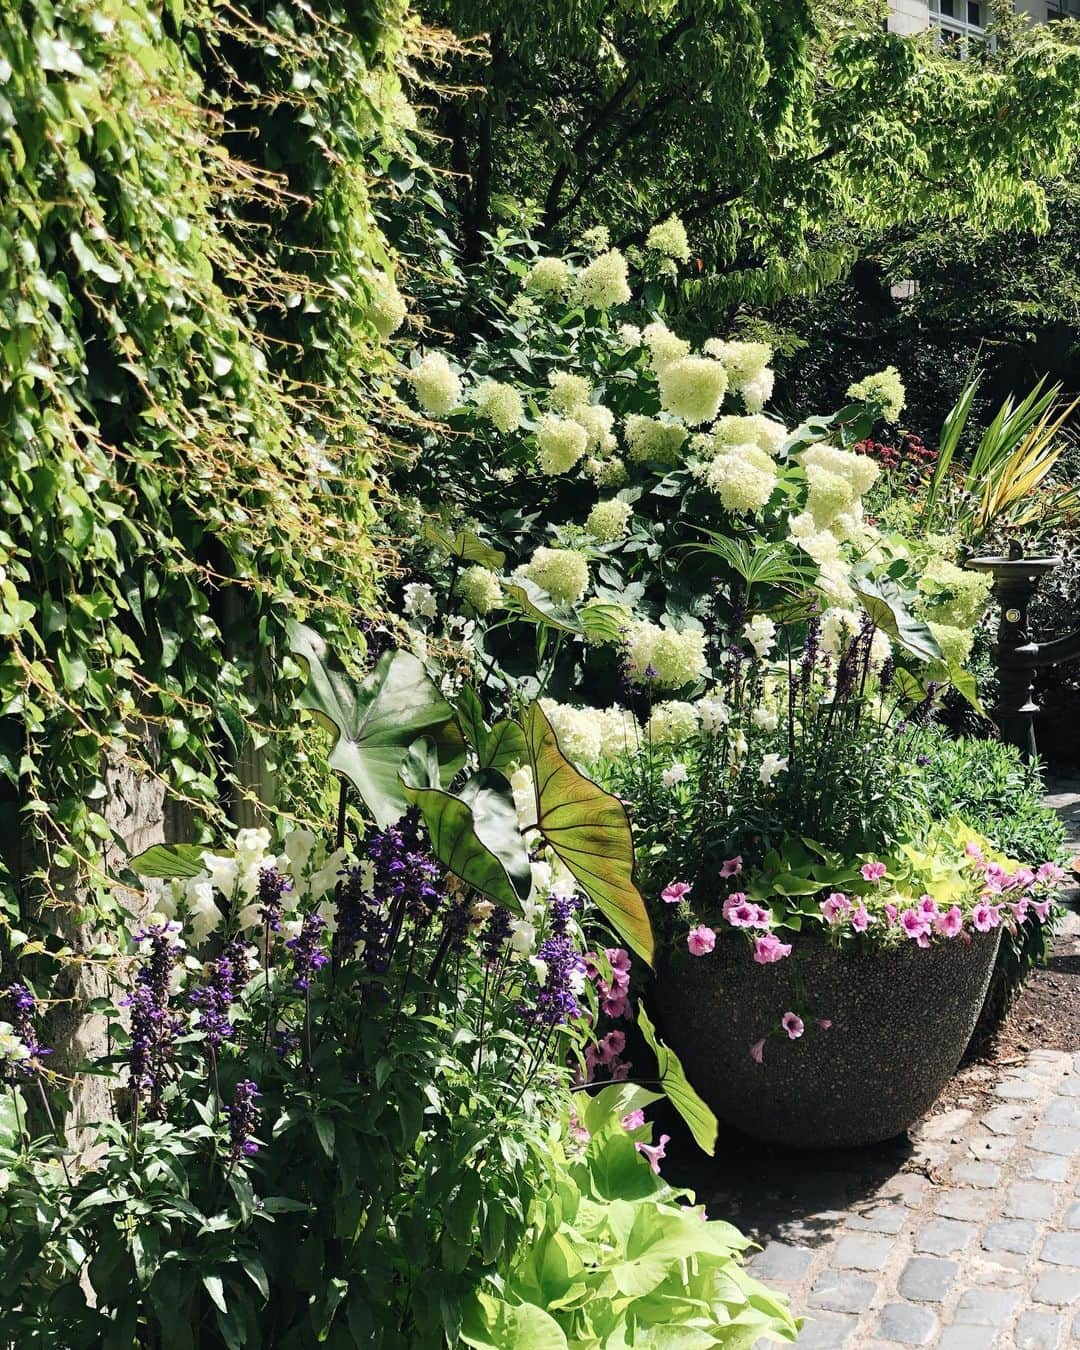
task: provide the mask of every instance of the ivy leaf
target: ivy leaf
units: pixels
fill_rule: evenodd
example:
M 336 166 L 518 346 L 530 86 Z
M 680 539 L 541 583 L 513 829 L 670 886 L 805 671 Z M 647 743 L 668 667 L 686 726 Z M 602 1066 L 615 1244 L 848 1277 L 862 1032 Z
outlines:
M 659 1039 L 644 1006 L 638 1006 L 638 1026 L 657 1059 L 659 1078 L 666 1096 L 687 1125 L 700 1148 L 710 1156 L 714 1155 L 718 1131 L 718 1125 L 715 1115 L 692 1087 L 677 1055 Z
M 563 756 L 550 724 L 538 702 L 533 703 L 523 712 L 522 724 L 533 774 L 537 808 L 537 829 L 626 943 L 650 965 L 653 957 L 653 934 L 644 902 L 633 880 L 634 862 L 633 838 L 626 810 L 618 799 L 584 776 Z
M 401 651 L 385 652 L 374 669 L 359 685 L 334 661 L 320 635 L 304 625 L 291 621 L 288 628 L 291 651 L 307 668 L 308 680 L 299 702 L 318 716 L 337 736 L 328 763 L 351 782 L 382 829 L 399 820 L 407 805 L 398 773 L 408 748 L 420 737 L 430 737 L 436 748 L 441 783 L 449 783 L 464 761 L 464 742 L 451 708 L 416 657 Z
M 205 846 L 190 844 L 158 844 L 150 847 L 129 860 L 129 866 L 142 877 L 169 879 L 193 878 L 207 871 L 202 858 Z
M 903 594 L 893 581 L 883 580 L 877 583 L 865 577 L 855 589 L 855 593 L 875 625 L 906 650 L 924 660 L 942 658 L 941 650 L 927 625 L 913 616 L 904 604 Z
M 532 885 L 531 867 L 517 821 L 517 814 L 509 784 L 501 773 L 484 769 L 471 776 L 456 796 L 437 786 L 437 763 L 434 743 L 425 737 L 411 747 L 400 770 L 405 798 L 420 809 L 429 833 L 434 854 L 454 874 L 492 900 L 519 914 L 522 900 L 529 895 Z

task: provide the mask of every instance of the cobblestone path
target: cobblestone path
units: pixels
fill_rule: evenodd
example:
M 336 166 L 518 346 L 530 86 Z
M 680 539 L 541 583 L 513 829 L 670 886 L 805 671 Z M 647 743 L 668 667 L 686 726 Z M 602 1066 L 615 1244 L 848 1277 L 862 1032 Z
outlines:
M 991 1091 L 992 1105 L 981 1111 L 955 1110 L 930 1118 L 891 1154 L 878 1149 L 848 1155 L 842 1171 L 833 1156 L 785 1160 L 756 1195 L 740 1189 L 717 1194 L 709 1211 L 729 1217 L 764 1244 L 750 1266 L 766 1283 L 789 1292 L 795 1311 L 810 1318 L 797 1343 L 801 1350 L 891 1350 L 898 1346 L 932 1346 L 942 1350 L 1040 1350 L 1080 1344 L 1080 1054 L 1036 1050 L 1023 1062 L 1005 1069 Z

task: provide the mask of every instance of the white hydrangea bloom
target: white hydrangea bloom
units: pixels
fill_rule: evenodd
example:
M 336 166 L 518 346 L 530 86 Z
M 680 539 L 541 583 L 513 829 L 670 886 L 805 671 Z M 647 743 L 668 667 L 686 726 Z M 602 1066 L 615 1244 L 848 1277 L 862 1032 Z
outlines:
M 753 648 L 758 658 L 763 659 L 768 655 L 774 645 L 776 630 L 776 623 L 765 614 L 757 614 L 745 624 L 743 630 L 744 635 Z
M 643 339 L 650 352 L 650 363 L 654 373 L 659 374 L 667 365 L 688 355 L 690 351 L 690 344 L 672 333 L 662 321 L 656 320 L 645 326 L 642 332 Z
M 605 310 L 628 302 L 631 298 L 626 257 L 616 249 L 597 255 L 574 279 L 572 298 L 574 302 L 584 307 Z
M 696 467 L 695 472 L 711 490 L 718 494 L 725 509 L 737 514 L 760 511 L 768 503 L 776 486 L 777 474 L 775 463 L 767 453 L 754 444 L 746 444 L 726 447 L 710 461 Z
M 710 422 L 717 416 L 727 388 L 727 376 L 723 366 L 713 359 L 699 356 L 685 356 L 665 364 L 658 376 L 661 405 L 667 411 L 693 427 Z
M 854 608 L 858 599 L 850 583 L 850 570 L 848 564 L 842 560 L 834 562 L 827 562 L 820 565 L 816 586 L 832 604 L 842 607 Z
M 541 705 L 555 733 L 562 753 L 569 759 L 584 765 L 592 764 L 601 758 L 603 745 L 599 726 L 593 710 L 577 708 L 548 699 L 541 699 Z
M 600 488 L 618 488 L 624 486 L 629 478 L 625 463 L 618 455 L 602 458 L 593 456 L 587 459 L 584 466 L 586 472 Z
M 565 415 L 569 415 L 582 404 L 587 404 L 591 397 L 591 388 L 588 381 L 583 376 L 566 372 L 553 371 L 548 374 L 548 381 L 551 391 L 548 397 L 548 402 L 552 409 Z
M 690 247 L 684 223 L 677 216 L 673 215 L 665 221 L 657 224 L 649 230 L 646 240 L 646 247 L 668 258 L 680 261 L 687 261 L 690 257 Z
M 715 445 L 720 446 L 753 443 L 773 457 L 777 456 L 788 438 L 787 428 L 780 422 L 760 414 L 750 415 L 725 415 L 718 418 L 712 429 Z
M 590 254 L 601 253 L 609 248 L 610 240 L 610 232 L 608 226 L 603 224 L 597 224 L 587 228 L 583 231 L 579 241 L 580 246 L 583 251 Z
M 458 579 L 457 593 L 462 603 L 471 612 L 480 615 L 485 615 L 500 605 L 502 598 L 502 587 L 498 575 L 490 569 L 477 564 L 466 569 Z
M 616 705 L 607 709 L 599 710 L 597 714 L 597 726 L 601 741 L 602 758 L 614 759 L 622 755 L 635 752 L 640 743 L 640 730 L 634 715 L 628 710 Z
M 399 291 L 393 278 L 385 273 L 377 273 L 370 281 L 371 293 L 366 314 L 368 320 L 382 339 L 387 339 L 400 327 L 407 313 L 406 303 Z
M 744 404 L 749 414 L 760 414 L 765 404 L 771 399 L 774 387 L 775 375 L 773 369 L 766 369 L 752 380 L 743 385 L 740 391 Z
M 589 585 L 588 561 L 585 554 L 577 550 L 541 547 L 536 549 L 530 561 L 523 570 L 526 576 L 545 590 L 556 602 L 573 604 L 582 598 Z
M 700 678 L 705 670 L 705 636 L 699 630 L 686 630 L 682 632 L 640 620 L 630 627 L 626 636 L 627 662 L 630 674 L 638 681 L 648 679 L 659 688 L 677 689 Z
M 472 396 L 479 415 L 489 421 L 501 432 L 508 433 L 518 430 L 524 418 L 524 406 L 520 393 L 513 385 L 486 378 L 476 386 Z
M 696 736 L 699 728 L 699 717 L 698 706 L 690 702 L 674 700 L 656 704 L 651 713 L 647 728 L 648 735 L 654 745 L 678 745 Z
M 868 456 L 823 443 L 819 443 L 809 447 L 799 455 L 800 462 L 807 468 L 816 466 L 844 479 L 851 485 L 853 496 L 857 498 L 863 496 L 873 485 L 880 473 L 878 464 Z
M 883 370 L 852 384 L 846 392 L 849 398 L 877 405 L 885 421 L 895 421 L 904 407 L 906 399 L 906 392 L 897 368 L 890 365 Z
M 611 543 L 622 539 L 626 534 L 632 513 L 632 508 L 629 503 L 615 499 L 597 502 L 592 508 L 586 521 L 586 528 L 598 543 Z
M 545 474 L 556 475 L 565 473 L 572 469 L 585 454 L 588 442 L 588 433 L 578 422 L 548 412 L 542 417 L 537 431 L 538 457 L 539 466 Z
M 618 331 L 620 340 L 624 345 L 630 348 L 640 347 L 643 343 L 643 337 L 642 330 L 638 327 L 629 323 L 625 323 L 620 326 Z
M 533 264 L 524 282 L 524 287 L 528 292 L 545 297 L 564 297 L 570 289 L 572 281 L 571 269 L 565 261 L 559 258 L 538 258 Z
M 826 529 L 836 517 L 850 509 L 854 502 L 855 490 L 851 482 L 821 465 L 811 464 L 806 469 L 808 485 L 807 508 L 820 529 Z
M 760 377 L 772 358 L 772 349 L 768 344 L 750 341 L 726 341 L 713 337 L 704 344 L 704 352 L 720 361 L 725 367 L 731 387 L 737 391 Z
M 613 433 L 614 413 L 608 408 L 600 404 L 592 403 L 576 405 L 569 414 L 587 433 L 587 450 L 603 454 L 609 454 L 617 448 L 617 440 Z
M 672 465 L 678 462 L 680 452 L 687 438 L 687 431 L 682 425 L 638 414 L 632 414 L 626 418 L 624 429 L 630 459 L 634 462 L 654 461 L 666 465 Z
M 417 366 L 408 372 L 407 377 L 423 409 L 432 416 L 444 416 L 461 403 L 461 383 L 457 374 L 452 370 L 445 355 L 440 352 L 428 352 Z

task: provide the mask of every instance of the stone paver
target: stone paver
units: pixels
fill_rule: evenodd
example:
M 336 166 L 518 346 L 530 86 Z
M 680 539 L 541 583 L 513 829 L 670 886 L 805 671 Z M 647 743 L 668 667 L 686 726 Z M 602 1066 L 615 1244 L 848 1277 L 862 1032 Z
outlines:
M 763 1245 L 750 1266 L 756 1275 L 789 1294 L 795 1312 L 806 1319 L 797 1350 L 893 1350 L 912 1345 L 940 1350 L 1080 1350 L 1080 1090 L 1080 1054 L 1034 1050 L 1023 1063 L 979 1082 L 984 1097 L 1000 1104 L 944 1113 L 912 1131 L 909 1140 L 818 1160 L 802 1154 L 773 1160 L 748 1182 L 746 1168 L 713 1195 L 708 1212 L 730 1218 Z

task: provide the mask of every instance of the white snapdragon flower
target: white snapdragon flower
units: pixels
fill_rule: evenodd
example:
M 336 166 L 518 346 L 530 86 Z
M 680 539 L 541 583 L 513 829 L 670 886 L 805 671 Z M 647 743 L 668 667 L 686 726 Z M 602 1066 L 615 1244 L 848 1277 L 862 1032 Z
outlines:
M 766 615 L 758 614 L 746 623 L 743 630 L 744 635 L 753 648 L 758 658 L 763 659 L 768 655 L 774 645 L 776 630 L 775 622 Z
M 759 706 L 752 712 L 752 721 L 754 726 L 767 732 L 772 732 L 777 728 L 779 719 L 777 712 L 770 708 L 763 706 Z
M 759 771 L 759 779 L 763 785 L 768 786 L 779 773 L 788 770 L 788 759 L 773 753 L 768 753 L 763 758 Z
M 240 870 L 237 858 L 214 854 L 205 850 L 200 857 L 208 873 L 210 885 L 231 900 L 236 890 Z
M 294 878 L 302 877 L 319 841 L 314 832 L 303 828 L 297 828 L 286 834 L 282 845 L 284 854 L 287 860 L 287 869 Z
M 405 613 L 411 617 L 419 617 L 433 619 L 437 612 L 437 602 L 432 588 L 426 584 L 420 583 L 408 583 L 404 589 L 404 602 L 403 606 Z
M 188 929 L 194 946 L 201 945 L 209 934 L 221 926 L 224 917 L 215 897 L 215 887 L 211 880 L 194 878 L 188 884 L 185 897 Z
M 702 731 L 709 736 L 715 736 L 720 734 L 730 721 L 730 708 L 721 698 L 709 698 L 700 700 L 697 706 L 701 722 Z
M 511 924 L 511 930 L 510 943 L 511 951 L 519 956 L 529 956 L 536 947 L 537 930 L 533 924 L 524 919 L 516 919 Z
M 30 1057 L 30 1050 L 15 1033 L 13 1026 L 7 1022 L 0 1022 L 0 1063 L 24 1061 Z
M 686 765 L 681 762 L 675 762 L 667 769 L 662 772 L 661 779 L 664 789 L 670 790 L 680 783 L 688 781 L 689 775 Z

